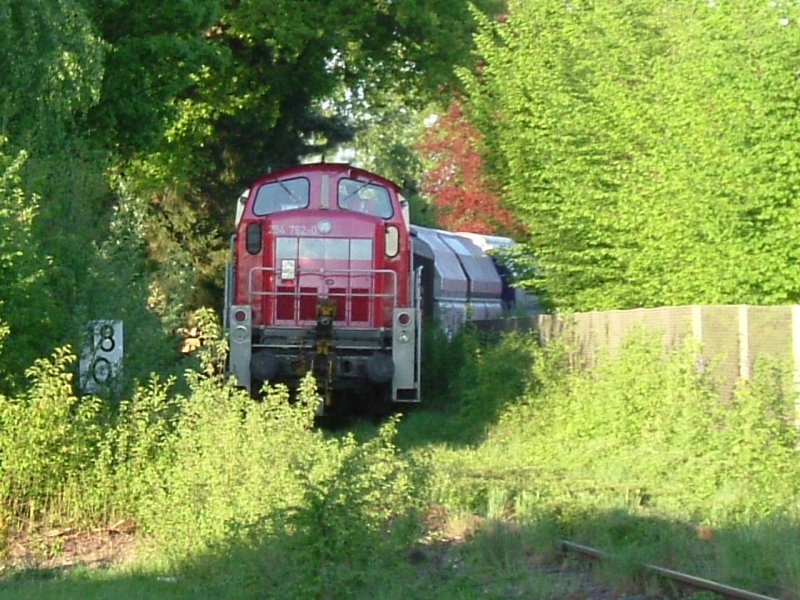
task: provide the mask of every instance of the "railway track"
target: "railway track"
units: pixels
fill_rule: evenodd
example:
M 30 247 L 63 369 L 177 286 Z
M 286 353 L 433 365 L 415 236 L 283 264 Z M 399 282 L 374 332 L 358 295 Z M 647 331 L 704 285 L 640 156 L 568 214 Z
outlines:
M 641 564 L 642 569 L 646 572 L 667 580 L 679 586 L 696 590 L 713 592 L 724 598 L 735 600 L 781 600 L 778 598 L 752 592 L 658 566 L 647 564 Z M 613 555 L 598 549 L 566 540 L 560 542 L 562 551 L 574 553 L 594 559 L 607 560 L 612 559 Z

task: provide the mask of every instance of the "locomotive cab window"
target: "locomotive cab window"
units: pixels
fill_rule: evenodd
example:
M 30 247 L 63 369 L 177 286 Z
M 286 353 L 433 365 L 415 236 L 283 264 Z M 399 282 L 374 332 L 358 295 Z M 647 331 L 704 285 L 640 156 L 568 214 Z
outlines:
M 309 180 L 303 177 L 276 181 L 263 184 L 258 190 L 253 208 L 254 214 L 261 216 L 282 211 L 307 208 L 309 204 L 310 189 Z
M 287 259 L 334 260 L 367 260 L 371 261 L 373 257 L 373 243 L 371 239 L 352 238 L 309 238 L 277 237 L 276 242 L 276 257 L 281 260 Z
M 389 192 L 384 186 L 368 182 L 342 178 L 338 184 L 338 206 L 343 209 L 367 214 L 389 220 L 393 215 L 393 209 Z

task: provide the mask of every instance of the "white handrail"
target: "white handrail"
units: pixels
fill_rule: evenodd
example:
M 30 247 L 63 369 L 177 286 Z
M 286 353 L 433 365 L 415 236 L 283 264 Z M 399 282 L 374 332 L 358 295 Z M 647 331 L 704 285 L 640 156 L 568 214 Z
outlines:
M 255 298 L 264 297 L 276 299 L 282 297 L 290 297 L 294 299 L 292 311 L 294 318 L 288 320 L 300 321 L 299 314 L 300 299 L 304 297 L 345 298 L 345 321 L 348 325 L 352 323 L 352 299 L 357 298 L 364 298 L 368 300 L 391 300 L 391 309 L 397 307 L 397 273 L 390 269 L 340 269 L 298 270 L 291 282 L 294 289 L 290 291 L 279 291 L 276 287 L 282 283 L 273 279 L 278 272 L 276 267 L 253 267 L 248 273 L 248 302 L 252 305 Z M 388 276 L 388 291 L 380 292 L 374 291 L 376 281 L 379 276 Z M 354 292 L 353 278 L 367 278 L 367 292 Z M 314 291 L 302 291 L 302 281 L 317 278 L 319 282 Z M 254 279 L 258 273 L 271 276 L 269 283 L 263 282 L 259 287 Z M 372 323 L 375 315 L 373 302 L 368 302 L 368 322 Z M 277 302 L 272 302 L 270 313 L 273 322 L 277 320 Z M 340 283 L 345 283 L 344 292 L 331 293 L 330 289 L 338 287 Z M 329 284 L 324 278 L 338 277 L 334 284 Z M 263 289 L 270 286 L 274 289 Z M 365 321 L 355 321 L 360 324 Z

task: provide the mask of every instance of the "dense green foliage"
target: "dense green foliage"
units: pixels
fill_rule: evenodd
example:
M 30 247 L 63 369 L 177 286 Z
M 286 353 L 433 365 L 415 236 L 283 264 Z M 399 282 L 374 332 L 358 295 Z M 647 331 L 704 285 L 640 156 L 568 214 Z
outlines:
M 26 153 L 20 152 L 13 158 L 4 153 L 4 147 L 0 146 L 0 325 L 7 328 L 12 324 L 48 322 L 49 310 L 55 307 L 38 293 L 45 278 L 47 263 L 38 247 L 32 232 L 32 222 L 36 214 L 37 204 L 33 199 L 27 198 L 20 186 L 19 172 L 26 158 Z M 15 335 L 0 346 L 0 356 L 5 366 L 4 371 L 19 372 L 30 364 L 38 355 L 36 351 L 47 351 L 48 347 L 38 337 L 42 330 L 37 326 L 13 331 Z M 0 381 L 6 377 L 0 370 Z
M 800 463 L 796 450 L 798 435 L 790 374 L 776 365 L 760 364 L 755 380 L 740 385 L 730 403 L 723 403 L 710 377 L 697 371 L 696 348 L 691 345 L 667 353 L 641 333 L 626 340 L 618 356 L 605 356 L 589 372 L 569 370 L 564 348 L 557 345 L 535 351 L 537 367 L 519 400 L 505 407 L 483 443 L 479 456 L 467 458 L 489 474 L 530 464 L 530 492 L 535 491 L 539 510 L 551 501 L 567 512 L 570 501 L 560 494 L 572 495 L 577 506 L 608 501 L 614 507 L 622 501 L 646 513 L 717 524 L 752 520 L 776 513 L 791 513 L 800 497 Z M 496 360 L 482 366 L 487 388 L 510 380 L 494 376 Z M 486 389 L 472 401 L 466 400 L 459 416 L 468 420 L 480 398 L 491 396 Z M 504 344 L 508 356 L 519 355 L 519 342 Z
M 0 398 L 0 426 L 3 432 L 0 438 L 0 455 L 2 459 L 0 485 L 0 514 L 25 516 L 33 521 L 45 516 L 60 503 L 67 487 L 77 484 L 88 469 L 99 434 L 97 418 L 100 407 L 99 399 L 89 399 L 82 402 L 73 395 L 71 378 L 68 371 L 73 358 L 63 348 L 54 355 L 52 362 L 41 359 L 28 372 L 33 384 L 21 397 L 12 399 Z
M 139 199 L 114 188 L 107 175 L 113 156 L 101 140 L 112 132 L 85 126 L 92 110 L 101 99 L 107 49 L 82 1 L 42 0 L 33 2 L 14 1 L 3 5 L 0 23 L 0 66 L 2 93 L 0 132 L 3 138 L 0 160 L 0 211 L 2 218 L 4 260 L 3 285 L 0 289 L 0 319 L 11 329 L 0 359 L 0 389 L 11 390 L 23 385 L 25 368 L 63 344 L 81 347 L 87 320 L 99 318 L 120 319 L 141 325 L 126 331 L 132 358 L 125 367 L 128 378 L 145 377 L 150 370 L 169 371 L 177 359 L 160 317 L 148 308 L 149 280 L 142 226 L 146 206 Z
M 0 398 L 0 525 L 15 530 L 41 522 L 101 523 L 113 518 L 133 519 L 153 545 L 164 568 L 215 587 L 230 585 L 228 570 L 235 565 L 240 593 L 255 594 L 266 585 L 279 597 L 319 596 L 332 591 L 337 597 L 373 578 L 371 568 L 378 560 L 388 565 L 414 538 L 419 526 L 415 515 L 422 499 L 414 494 L 424 479 L 424 470 L 399 457 L 393 442 L 397 419 L 388 420 L 373 439 L 359 444 L 352 435 L 333 438 L 313 426 L 318 397 L 312 376 L 303 381 L 296 403 L 289 403 L 287 388 L 269 388 L 260 402 L 218 376 L 216 349 L 212 344 L 202 356 L 202 369 L 188 373 L 190 395 L 175 394 L 171 383 L 154 379 L 143 387 L 113 415 L 94 398 L 77 399 L 71 394 L 70 356 L 61 350 L 50 361 L 40 360 L 29 372 L 35 384 L 20 398 Z M 229 559 L 209 571 L 208 562 L 220 552 Z M 264 560 L 281 569 L 261 570 Z
M 800 46 L 800 7 L 796 2 L 690 1 L 519 0 L 511 3 L 505 24 L 485 23 L 478 43 L 483 67 L 467 78 L 472 118 L 483 132 L 491 175 L 504 185 L 506 203 L 527 226 L 538 269 L 534 284 L 548 294 L 555 305 L 579 310 L 693 303 L 786 303 L 800 298 L 797 237 L 800 143 L 795 132 L 800 105 L 797 57 Z
M 518 334 L 488 347 L 468 333 L 458 340 L 434 342 L 440 356 L 450 356 L 460 377 L 453 396 L 430 404 L 428 408 L 355 433 L 331 434 L 313 426 L 314 407 L 319 400 L 309 379 L 296 404 L 288 403 L 284 388 L 268 389 L 263 402 L 254 401 L 218 376 L 220 347 L 206 345 L 198 369 L 189 373 L 189 394 L 176 393 L 172 383 L 153 379 L 113 414 L 95 400 L 70 396 L 68 354 L 38 362 L 30 372 L 36 384 L 22 396 L 0 399 L 0 444 L 2 477 L 0 525 L 34 527 L 44 515 L 50 524 L 134 520 L 141 540 L 135 565 L 95 575 L 76 570 L 63 584 L 0 583 L 10 597 L 83 597 L 131 586 L 154 596 L 233 597 L 466 597 L 481 589 L 502 598 L 521 590 L 530 597 L 559 598 L 578 588 L 576 580 L 544 576 L 534 563 L 553 558 L 558 538 L 577 539 L 621 554 L 605 576 L 622 588 L 639 585 L 633 564 L 642 559 L 775 595 L 789 595 L 798 588 L 798 555 L 800 474 L 793 406 L 784 386 L 791 380 L 776 365 L 760 365 L 755 381 L 739 386 L 733 404 L 722 404 L 708 376 L 698 372 L 692 346 L 666 352 L 640 335 L 629 340 L 618 355 L 603 357 L 592 370 L 569 371 L 564 347 L 540 349 Z M 696 526 L 708 532 L 698 540 Z
M 100 83 L 103 71 L 103 47 L 82 5 L 81 0 L 35 0 L 28 2 L 12 0 L 0 7 L 0 100 L 0 136 L 8 137 L 21 146 L 36 144 L 58 144 L 64 141 L 60 138 L 75 125 L 77 120 L 98 100 Z

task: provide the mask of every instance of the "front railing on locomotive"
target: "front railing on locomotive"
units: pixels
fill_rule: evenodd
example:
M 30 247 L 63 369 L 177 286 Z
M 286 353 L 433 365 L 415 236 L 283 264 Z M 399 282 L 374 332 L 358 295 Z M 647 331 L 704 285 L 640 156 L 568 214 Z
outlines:
M 317 317 L 317 305 L 319 300 L 324 298 L 336 300 L 335 326 L 357 328 L 386 327 L 391 325 L 393 310 L 398 307 L 398 281 L 396 272 L 389 269 L 338 269 L 304 270 L 298 268 L 291 285 L 279 281 L 279 269 L 272 267 L 257 267 L 250 270 L 248 280 L 248 303 L 256 309 L 263 325 L 312 325 Z

